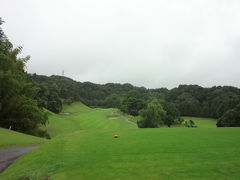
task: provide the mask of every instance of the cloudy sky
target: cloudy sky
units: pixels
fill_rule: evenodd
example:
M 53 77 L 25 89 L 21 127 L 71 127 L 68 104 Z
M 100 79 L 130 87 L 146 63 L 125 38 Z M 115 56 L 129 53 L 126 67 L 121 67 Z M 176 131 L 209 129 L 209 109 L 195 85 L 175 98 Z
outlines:
M 165 87 L 172 88 L 182 84 L 198 84 L 205 87 L 217 85 L 230 85 L 240 87 L 240 0 L 235 0 L 20 0 L 1 0 L 0 7 L 0 15 L 6 23 L 2 27 L 7 35 L 14 45 L 20 45 L 24 47 L 22 55 L 31 55 L 31 60 L 27 64 L 27 72 L 48 75 L 56 74 L 60 75 L 64 69 L 65 75 L 79 81 L 89 81 L 97 83 L 117 82 L 122 83 L 131 83 L 138 86 L 144 86 L 150 88 Z

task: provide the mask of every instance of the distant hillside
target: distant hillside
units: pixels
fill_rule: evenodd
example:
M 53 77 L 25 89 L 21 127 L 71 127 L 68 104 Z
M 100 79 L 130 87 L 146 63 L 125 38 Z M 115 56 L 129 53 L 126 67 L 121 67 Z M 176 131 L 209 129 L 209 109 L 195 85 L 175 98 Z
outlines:
M 41 105 L 46 108 L 56 113 L 60 112 L 62 107 L 60 99 L 61 99 L 63 104 L 69 104 L 73 102 L 80 101 L 88 106 L 107 107 L 119 107 L 120 103 L 124 96 L 128 91 L 134 90 L 140 92 L 142 96 L 148 97 L 148 89 L 141 87 L 136 87 L 130 84 L 125 84 L 109 83 L 104 85 L 96 84 L 89 82 L 78 82 L 66 77 L 60 76 L 55 76 L 55 75 L 48 77 L 48 76 L 33 74 L 28 74 L 28 80 L 36 85 L 40 89 L 38 99 Z
M 182 116 L 199 116 L 217 118 L 221 117 L 226 111 L 233 108 L 240 103 L 240 89 L 235 87 L 227 86 L 215 86 L 207 89 L 197 85 L 180 85 L 176 88 L 170 89 L 165 88 L 151 89 L 147 89 L 143 87 L 136 87 L 130 84 L 109 83 L 102 85 L 89 82 L 78 82 L 66 77 L 53 75 L 49 77 L 48 76 L 33 74 L 28 74 L 28 80 L 36 85 L 40 90 L 37 98 L 40 105 L 54 112 L 59 113 L 62 109 L 62 104 L 69 104 L 75 101 L 80 101 L 88 106 L 101 107 L 110 107 L 121 108 L 126 99 L 130 96 L 146 101 L 152 97 L 174 103 Z

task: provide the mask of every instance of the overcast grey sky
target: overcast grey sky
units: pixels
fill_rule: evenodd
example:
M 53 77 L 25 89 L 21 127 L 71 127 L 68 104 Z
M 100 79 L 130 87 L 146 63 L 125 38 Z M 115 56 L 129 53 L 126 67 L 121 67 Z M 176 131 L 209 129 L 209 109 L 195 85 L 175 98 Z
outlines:
M 183 84 L 197 84 L 207 87 L 217 85 L 225 85 L 240 86 L 240 0 L 234 0 L 20 0 L 0 0 L 0 15 L 6 23 L 2 26 L 5 32 L 14 45 L 20 45 L 24 47 L 22 55 L 31 55 L 31 60 L 27 66 L 27 72 L 47 75 L 60 74 L 64 69 L 65 75 L 79 81 L 89 81 L 97 83 L 117 82 L 122 83 L 131 83 L 138 86 L 144 86 L 149 88 L 166 87 L 171 88 Z

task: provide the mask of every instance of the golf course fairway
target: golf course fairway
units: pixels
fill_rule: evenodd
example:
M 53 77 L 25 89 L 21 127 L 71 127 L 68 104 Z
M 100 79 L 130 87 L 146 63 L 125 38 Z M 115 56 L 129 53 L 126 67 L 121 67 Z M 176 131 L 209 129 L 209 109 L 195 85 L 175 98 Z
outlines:
M 42 180 L 46 179 L 55 180 L 104 179 L 126 179 L 137 180 L 141 179 L 182 180 L 194 179 L 201 180 L 237 180 L 240 176 L 240 128 L 213 128 L 212 123 L 205 119 L 202 123 L 206 122 L 206 126 L 201 125 L 197 128 L 175 127 L 167 128 L 139 129 L 124 120 L 124 117 L 118 113 L 116 109 L 92 109 L 77 103 L 70 106 L 66 107 L 61 115 L 52 114 L 50 117 L 48 128 L 53 138 L 45 143 L 37 149 L 25 155 L 20 158 L 0 175 L 0 180 L 15 180 L 38 179 Z M 120 138 L 113 138 L 117 134 Z

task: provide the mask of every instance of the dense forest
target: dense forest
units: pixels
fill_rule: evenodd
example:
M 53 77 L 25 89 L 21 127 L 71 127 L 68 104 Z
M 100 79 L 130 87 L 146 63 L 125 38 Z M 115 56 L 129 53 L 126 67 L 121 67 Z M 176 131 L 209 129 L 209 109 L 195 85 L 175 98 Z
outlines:
M 220 119 L 226 112 L 235 108 L 240 102 L 240 89 L 235 87 L 227 86 L 215 86 L 207 89 L 197 85 L 180 85 L 176 88 L 170 89 L 165 88 L 153 89 L 147 89 L 143 87 L 137 87 L 130 84 L 107 83 L 102 85 L 89 82 L 78 82 L 66 77 L 53 75 L 49 77 L 35 74 L 28 74 L 28 81 L 34 84 L 34 86 L 39 88 L 37 99 L 39 106 L 46 108 L 58 114 L 61 111 L 63 102 L 64 103 L 68 104 L 75 101 L 80 101 L 89 106 L 96 107 L 103 107 L 107 108 L 110 107 L 117 108 L 126 113 L 135 116 L 139 115 L 140 111 L 148 106 L 148 105 L 153 99 L 157 99 L 171 120 L 163 120 L 165 125 L 171 125 L 176 118 L 178 121 L 180 116 L 191 116 L 208 117 Z M 219 121 L 217 125 L 220 127 L 223 126 L 236 126 L 236 123 L 228 124 L 230 123 L 223 123 L 226 119 Z
M 149 98 L 155 98 L 170 102 L 174 104 L 180 112 L 180 116 L 194 116 L 205 117 L 220 118 L 226 111 L 235 107 L 240 103 L 240 89 L 235 87 L 227 86 L 215 86 L 207 89 L 197 85 L 180 85 L 176 88 L 168 90 L 167 88 L 151 89 L 147 89 L 143 87 L 136 87 L 130 84 L 124 84 L 110 83 L 102 85 L 88 82 L 78 82 L 66 77 L 60 76 L 51 76 L 49 77 L 41 75 L 32 74 L 28 74 L 28 80 L 40 89 L 38 96 L 39 105 L 57 113 L 61 111 L 61 103 L 70 103 L 74 101 L 80 101 L 89 106 L 100 107 L 114 107 L 119 108 L 123 111 L 133 115 L 138 115 L 138 111 L 144 107 Z
M 139 127 L 158 127 L 165 124 L 169 127 L 174 124 L 182 123 L 181 116 L 193 116 L 218 118 L 217 127 L 230 126 L 240 126 L 240 89 L 235 87 L 227 86 L 217 86 L 206 88 L 196 85 L 180 85 L 176 88 L 170 89 L 165 88 L 151 89 L 147 89 L 143 87 L 137 87 L 130 84 L 109 83 L 105 84 L 97 84 L 89 82 L 78 82 L 66 77 L 53 75 L 49 77 L 44 75 L 28 74 L 25 70 L 25 66 L 30 57 L 20 58 L 18 57 L 22 49 L 21 47 L 14 48 L 12 44 L 4 33 L 0 27 L 0 127 L 9 128 L 18 131 L 34 135 L 48 137 L 47 133 L 40 128 L 47 123 L 47 114 L 45 108 L 55 113 L 60 113 L 62 109 L 63 104 L 71 104 L 72 102 L 79 101 L 91 107 L 118 108 L 123 112 L 135 116 L 141 115 L 142 119 L 138 124 Z M 0 26 L 3 22 L 0 17 Z

